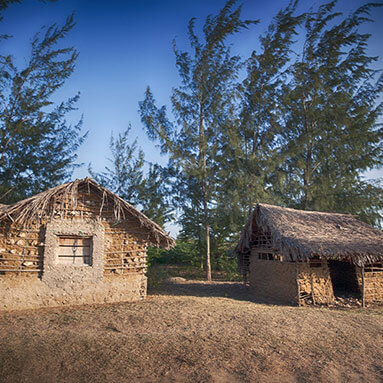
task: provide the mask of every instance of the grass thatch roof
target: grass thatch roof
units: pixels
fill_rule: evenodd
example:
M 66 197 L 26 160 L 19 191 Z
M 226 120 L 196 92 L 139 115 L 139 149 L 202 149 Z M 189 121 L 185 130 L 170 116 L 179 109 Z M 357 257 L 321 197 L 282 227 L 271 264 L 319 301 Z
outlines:
M 55 210 L 57 199 L 66 200 L 67 204 L 62 203 L 62 210 L 71 211 L 76 210 L 79 192 L 93 192 L 100 196 L 101 202 L 100 215 L 106 202 L 111 202 L 113 206 L 115 221 L 121 221 L 125 218 L 132 217 L 136 218 L 140 225 L 148 230 L 149 234 L 149 241 L 152 245 L 170 248 L 174 246 L 175 242 L 169 235 L 165 233 L 161 227 L 147 217 L 133 206 L 109 190 L 103 187 L 90 178 L 85 178 L 60 185 L 50 189 L 31 197 L 11 205 L 0 208 L 0 221 L 9 220 L 23 227 L 29 225 L 34 221 L 53 217 L 57 213 Z
M 383 260 L 383 232 L 370 226 L 348 214 L 329 213 L 310 211 L 304 211 L 264 204 L 258 204 L 252 213 L 243 231 L 239 242 L 234 250 L 236 254 L 245 254 L 250 252 L 254 233 L 259 230 L 265 233 L 270 233 L 273 248 L 281 254 L 284 260 L 289 261 L 307 260 L 312 257 L 319 256 L 323 258 L 339 260 L 347 258 L 357 265 L 369 264 Z

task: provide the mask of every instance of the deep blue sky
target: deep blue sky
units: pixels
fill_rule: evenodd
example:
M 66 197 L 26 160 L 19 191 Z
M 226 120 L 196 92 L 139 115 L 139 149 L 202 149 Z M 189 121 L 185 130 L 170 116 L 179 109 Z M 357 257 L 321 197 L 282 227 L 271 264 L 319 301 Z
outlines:
M 14 55 L 21 66 L 29 57 L 29 43 L 34 33 L 44 25 L 49 25 L 55 22 L 62 24 L 66 16 L 74 11 L 77 24 L 66 40 L 66 44 L 75 46 L 80 53 L 75 72 L 56 96 L 57 101 L 80 92 L 79 112 L 71 116 L 74 120 L 84 113 L 84 130 L 88 130 L 89 134 L 85 144 L 80 148 L 78 161 L 87 164 L 75 172 L 74 177 L 83 177 L 87 175 L 87 165 L 90 161 L 95 170 L 102 170 L 108 155 L 108 145 L 111 132 L 121 132 L 132 122 L 132 140 L 137 136 L 148 161 L 165 163 L 167 158 L 160 158 L 159 152 L 145 136 L 138 114 L 138 101 L 142 100 L 146 86 L 150 85 L 157 101 L 161 105 L 169 102 L 170 90 L 179 83 L 172 48 L 172 41 L 175 37 L 180 49 L 187 49 L 186 26 L 191 17 L 197 17 L 197 27 L 201 26 L 208 14 L 215 14 L 225 5 L 225 0 L 111 0 L 107 1 L 87 0 L 59 0 L 53 3 L 45 3 L 34 0 L 24 0 L 22 4 L 12 5 L 5 13 L 1 32 L 15 36 L 3 45 L 2 50 Z M 243 18 L 261 19 L 261 23 L 232 39 L 233 51 L 247 57 L 257 46 L 258 37 L 279 9 L 287 4 L 289 0 L 243 0 Z M 365 29 L 373 34 L 369 48 L 371 54 L 383 57 L 383 45 L 381 39 L 383 28 L 383 9 L 374 10 L 374 18 L 381 21 L 370 25 Z M 347 12 L 366 2 L 359 0 L 340 0 L 337 9 Z M 301 11 L 322 2 L 301 0 Z M 383 171 L 376 171 L 373 176 L 383 175 Z M 383 67 L 381 58 L 378 66 Z

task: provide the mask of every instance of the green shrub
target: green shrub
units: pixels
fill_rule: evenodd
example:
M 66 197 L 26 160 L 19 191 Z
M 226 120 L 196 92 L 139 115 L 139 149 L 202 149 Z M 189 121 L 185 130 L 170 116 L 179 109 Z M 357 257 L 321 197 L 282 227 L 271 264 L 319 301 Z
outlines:
M 176 241 L 176 244 L 174 248 L 169 250 L 165 250 L 156 248 L 152 248 L 148 249 L 148 265 L 157 264 L 170 264 L 187 265 L 198 266 L 200 262 L 200 257 L 198 249 L 193 242 L 180 241 Z

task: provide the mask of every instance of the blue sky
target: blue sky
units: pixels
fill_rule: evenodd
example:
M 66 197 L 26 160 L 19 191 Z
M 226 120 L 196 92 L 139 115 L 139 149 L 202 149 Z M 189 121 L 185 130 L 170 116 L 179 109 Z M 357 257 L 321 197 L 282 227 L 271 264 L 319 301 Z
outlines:
M 192 1 L 174 0 L 112 0 L 108 1 L 86 0 L 59 0 L 53 3 L 46 3 L 35 0 L 25 0 L 20 4 L 12 5 L 5 13 L 1 31 L 15 36 L 3 44 L 2 51 L 13 54 L 21 66 L 29 57 L 29 43 L 33 35 L 44 25 L 49 25 L 55 22 L 62 24 L 67 16 L 74 11 L 77 24 L 66 40 L 66 44 L 75 46 L 80 53 L 75 72 L 56 96 L 57 102 L 80 91 L 81 97 L 78 107 L 79 111 L 70 116 L 74 121 L 84 114 L 84 129 L 90 132 L 84 145 L 80 148 L 78 161 L 86 165 L 75 171 L 74 178 L 87 176 L 87 164 L 91 162 L 94 169 L 99 171 L 103 169 L 108 152 L 109 137 L 112 131 L 116 134 L 123 131 L 130 122 L 132 126 L 132 140 L 137 136 L 148 161 L 166 163 L 166 158 L 160 157 L 159 151 L 145 136 L 138 114 L 138 102 L 143 99 L 146 86 L 150 85 L 157 101 L 160 105 L 168 103 L 172 87 L 177 86 L 178 81 L 171 41 L 175 38 L 180 49 L 187 49 L 186 26 L 191 17 L 197 17 L 197 27 L 201 27 L 208 14 L 215 14 L 225 5 L 225 0 L 196 0 Z M 233 51 L 247 57 L 257 46 L 258 37 L 279 9 L 287 4 L 288 0 L 243 0 L 243 17 L 250 19 L 261 19 L 261 23 L 244 32 L 232 39 Z M 381 41 L 383 25 L 382 21 L 367 25 L 366 31 L 373 34 L 369 48 L 371 54 L 383 57 L 383 45 Z M 366 2 L 359 0 L 340 0 L 337 9 L 346 12 Z M 321 2 L 303 0 L 300 7 L 303 11 Z M 383 20 L 383 9 L 374 10 L 374 20 Z M 383 176 L 383 170 L 370 173 L 371 177 Z M 378 66 L 383 67 L 381 57 Z

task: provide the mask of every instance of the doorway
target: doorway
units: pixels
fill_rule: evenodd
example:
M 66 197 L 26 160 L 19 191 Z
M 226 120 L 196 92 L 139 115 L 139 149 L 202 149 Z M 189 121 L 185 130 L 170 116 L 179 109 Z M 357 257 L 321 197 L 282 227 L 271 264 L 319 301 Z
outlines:
M 328 265 L 330 272 L 331 279 L 335 296 L 360 298 L 361 292 L 358 282 L 356 272 L 355 265 L 350 262 L 344 261 L 329 260 Z

